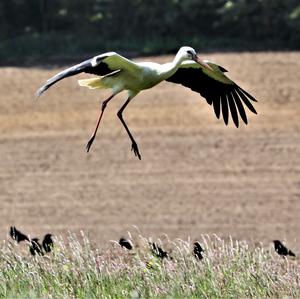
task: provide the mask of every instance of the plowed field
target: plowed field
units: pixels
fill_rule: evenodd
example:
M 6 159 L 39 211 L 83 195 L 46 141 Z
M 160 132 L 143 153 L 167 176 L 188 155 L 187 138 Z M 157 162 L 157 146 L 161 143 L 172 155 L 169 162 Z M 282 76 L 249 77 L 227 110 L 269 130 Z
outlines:
M 77 79 L 88 77 L 83 75 L 67 79 L 50 88 L 38 101 L 33 100 L 35 91 L 49 77 L 60 71 L 63 67 L 51 68 L 1 68 L 0 95 L 0 237 L 5 240 L 10 225 L 15 225 L 26 233 L 40 236 L 48 232 L 58 235 L 66 235 L 68 231 L 77 232 L 83 229 L 99 247 L 112 239 L 117 239 L 129 230 L 136 233 L 131 225 L 136 225 L 144 236 L 161 237 L 165 232 L 171 238 L 196 239 L 201 234 L 213 234 L 267 244 L 274 239 L 286 239 L 297 254 L 300 250 L 300 53 L 216 53 L 203 55 L 230 70 L 228 75 L 260 101 L 254 105 L 259 115 L 249 114 L 249 124 L 236 129 L 231 122 L 226 128 L 222 121 L 215 118 L 212 108 L 197 94 L 181 86 L 165 82 L 150 90 L 141 93 L 129 104 L 124 116 L 138 143 L 142 157 L 140 162 L 130 150 L 131 145 L 124 129 L 116 116 L 116 112 L 125 100 L 126 94 L 122 93 L 111 102 L 107 109 L 98 135 L 88 155 L 85 150 L 85 146 L 94 128 L 102 100 L 109 95 L 109 91 L 90 90 L 77 86 Z M 166 62 L 172 58 L 167 56 L 148 58 L 155 61 Z

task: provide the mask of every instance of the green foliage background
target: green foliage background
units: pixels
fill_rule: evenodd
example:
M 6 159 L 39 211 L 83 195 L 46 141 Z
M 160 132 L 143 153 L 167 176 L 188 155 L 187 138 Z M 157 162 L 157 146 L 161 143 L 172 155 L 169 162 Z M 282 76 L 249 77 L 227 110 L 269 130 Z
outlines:
M 19 63 L 47 58 L 62 59 L 96 53 L 108 50 L 114 50 L 139 54 L 154 54 L 174 52 L 183 44 L 193 46 L 199 50 L 205 51 L 216 50 L 295 50 L 300 49 L 300 4 L 299 0 L 184 0 L 8 0 L 0 0 L 0 63 Z

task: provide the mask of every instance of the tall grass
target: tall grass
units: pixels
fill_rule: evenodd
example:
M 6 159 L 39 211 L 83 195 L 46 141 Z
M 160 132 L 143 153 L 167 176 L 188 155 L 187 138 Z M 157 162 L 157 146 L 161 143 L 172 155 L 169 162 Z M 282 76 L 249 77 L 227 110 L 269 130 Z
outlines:
M 0 297 L 17 298 L 25 297 L 38 298 L 138 298 L 158 297 L 162 298 L 171 297 L 204 298 L 279 297 L 300 297 L 300 267 L 297 260 L 290 260 L 279 256 L 269 248 L 265 249 L 261 246 L 251 247 L 247 242 L 225 241 L 215 236 L 204 236 L 199 240 L 205 249 L 203 261 L 196 260 L 192 253 L 192 246 L 190 242 L 181 240 L 169 241 L 163 244 L 167 248 L 172 248 L 171 253 L 172 259 L 166 259 L 162 261 L 153 256 L 149 248 L 149 240 L 141 236 L 134 240 L 135 248 L 133 252 L 122 249 L 117 243 L 112 242 L 108 249 L 101 252 L 91 244 L 88 238 L 83 233 L 79 238 L 71 234 L 65 243 L 61 238 L 56 239 L 54 252 L 45 256 L 30 257 L 26 244 L 18 245 L 10 241 L 4 243 L 0 252 L 1 263 L 0 280 Z

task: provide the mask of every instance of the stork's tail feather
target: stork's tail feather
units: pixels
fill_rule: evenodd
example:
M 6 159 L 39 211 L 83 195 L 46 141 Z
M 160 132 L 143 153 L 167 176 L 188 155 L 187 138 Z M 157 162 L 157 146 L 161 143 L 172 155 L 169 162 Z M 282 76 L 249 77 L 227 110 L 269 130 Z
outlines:
M 86 79 L 78 80 L 78 84 L 81 86 L 83 86 L 87 87 L 91 89 L 103 88 L 103 87 L 101 83 L 101 78 L 89 78 L 91 79 Z

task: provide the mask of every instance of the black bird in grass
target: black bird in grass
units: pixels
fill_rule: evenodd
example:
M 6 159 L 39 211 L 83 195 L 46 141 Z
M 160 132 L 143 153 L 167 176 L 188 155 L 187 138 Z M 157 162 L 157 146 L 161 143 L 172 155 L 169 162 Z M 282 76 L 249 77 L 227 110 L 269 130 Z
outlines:
M 202 252 L 204 251 L 199 242 L 198 241 L 194 243 L 194 246 L 193 253 L 196 258 L 200 260 L 204 258 L 203 257 Z
M 279 240 L 275 240 L 273 241 L 275 250 L 279 255 L 284 256 L 289 256 L 287 255 L 295 257 L 296 256 L 293 252 L 283 245 L 281 241 Z
M 51 237 L 52 237 L 52 234 L 46 234 L 43 240 L 42 245 L 43 248 L 46 253 L 48 253 L 52 251 L 54 244 L 54 243 Z
M 31 254 L 34 256 L 37 254 L 41 256 L 44 255 L 42 248 L 42 246 L 39 242 L 39 239 L 37 238 L 33 238 L 32 240 L 31 238 L 31 243 L 29 249 Z
M 119 244 L 120 246 L 125 248 L 129 250 L 132 250 L 133 247 L 130 241 L 122 237 L 121 239 L 120 237 Z
M 18 230 L 17 230 L 15 226 L 11 227 L 10 228 L 10 235 L 12 238 L 13 239 L 18 243 L 22 241 L 26 241 L 30 242 L 30 239 L 24 234 Z
M 52 238 L 52 234 L 46 234 L 41 245 L 38 238 L 33 238 L 30 240 L 28 236 L 17 230 L 15 226 L 11 227 L 10 228 L 10 235 L 14 240 L 18 242 L 25 241 L 29 242 L 29 249 L 31 254 L 34 255 L 38 254 L 39 255 L 44 255 L 44 253 L 48 253 L 52 251 L 54 243 L 53 242 Z
M 165 258 L 169 258 L 169 256 L 167 252 L 165 251 L 154 242 L 150 243 L 150 244 L 152 248 L 152 253 L 157 257 L 162 259 Z

